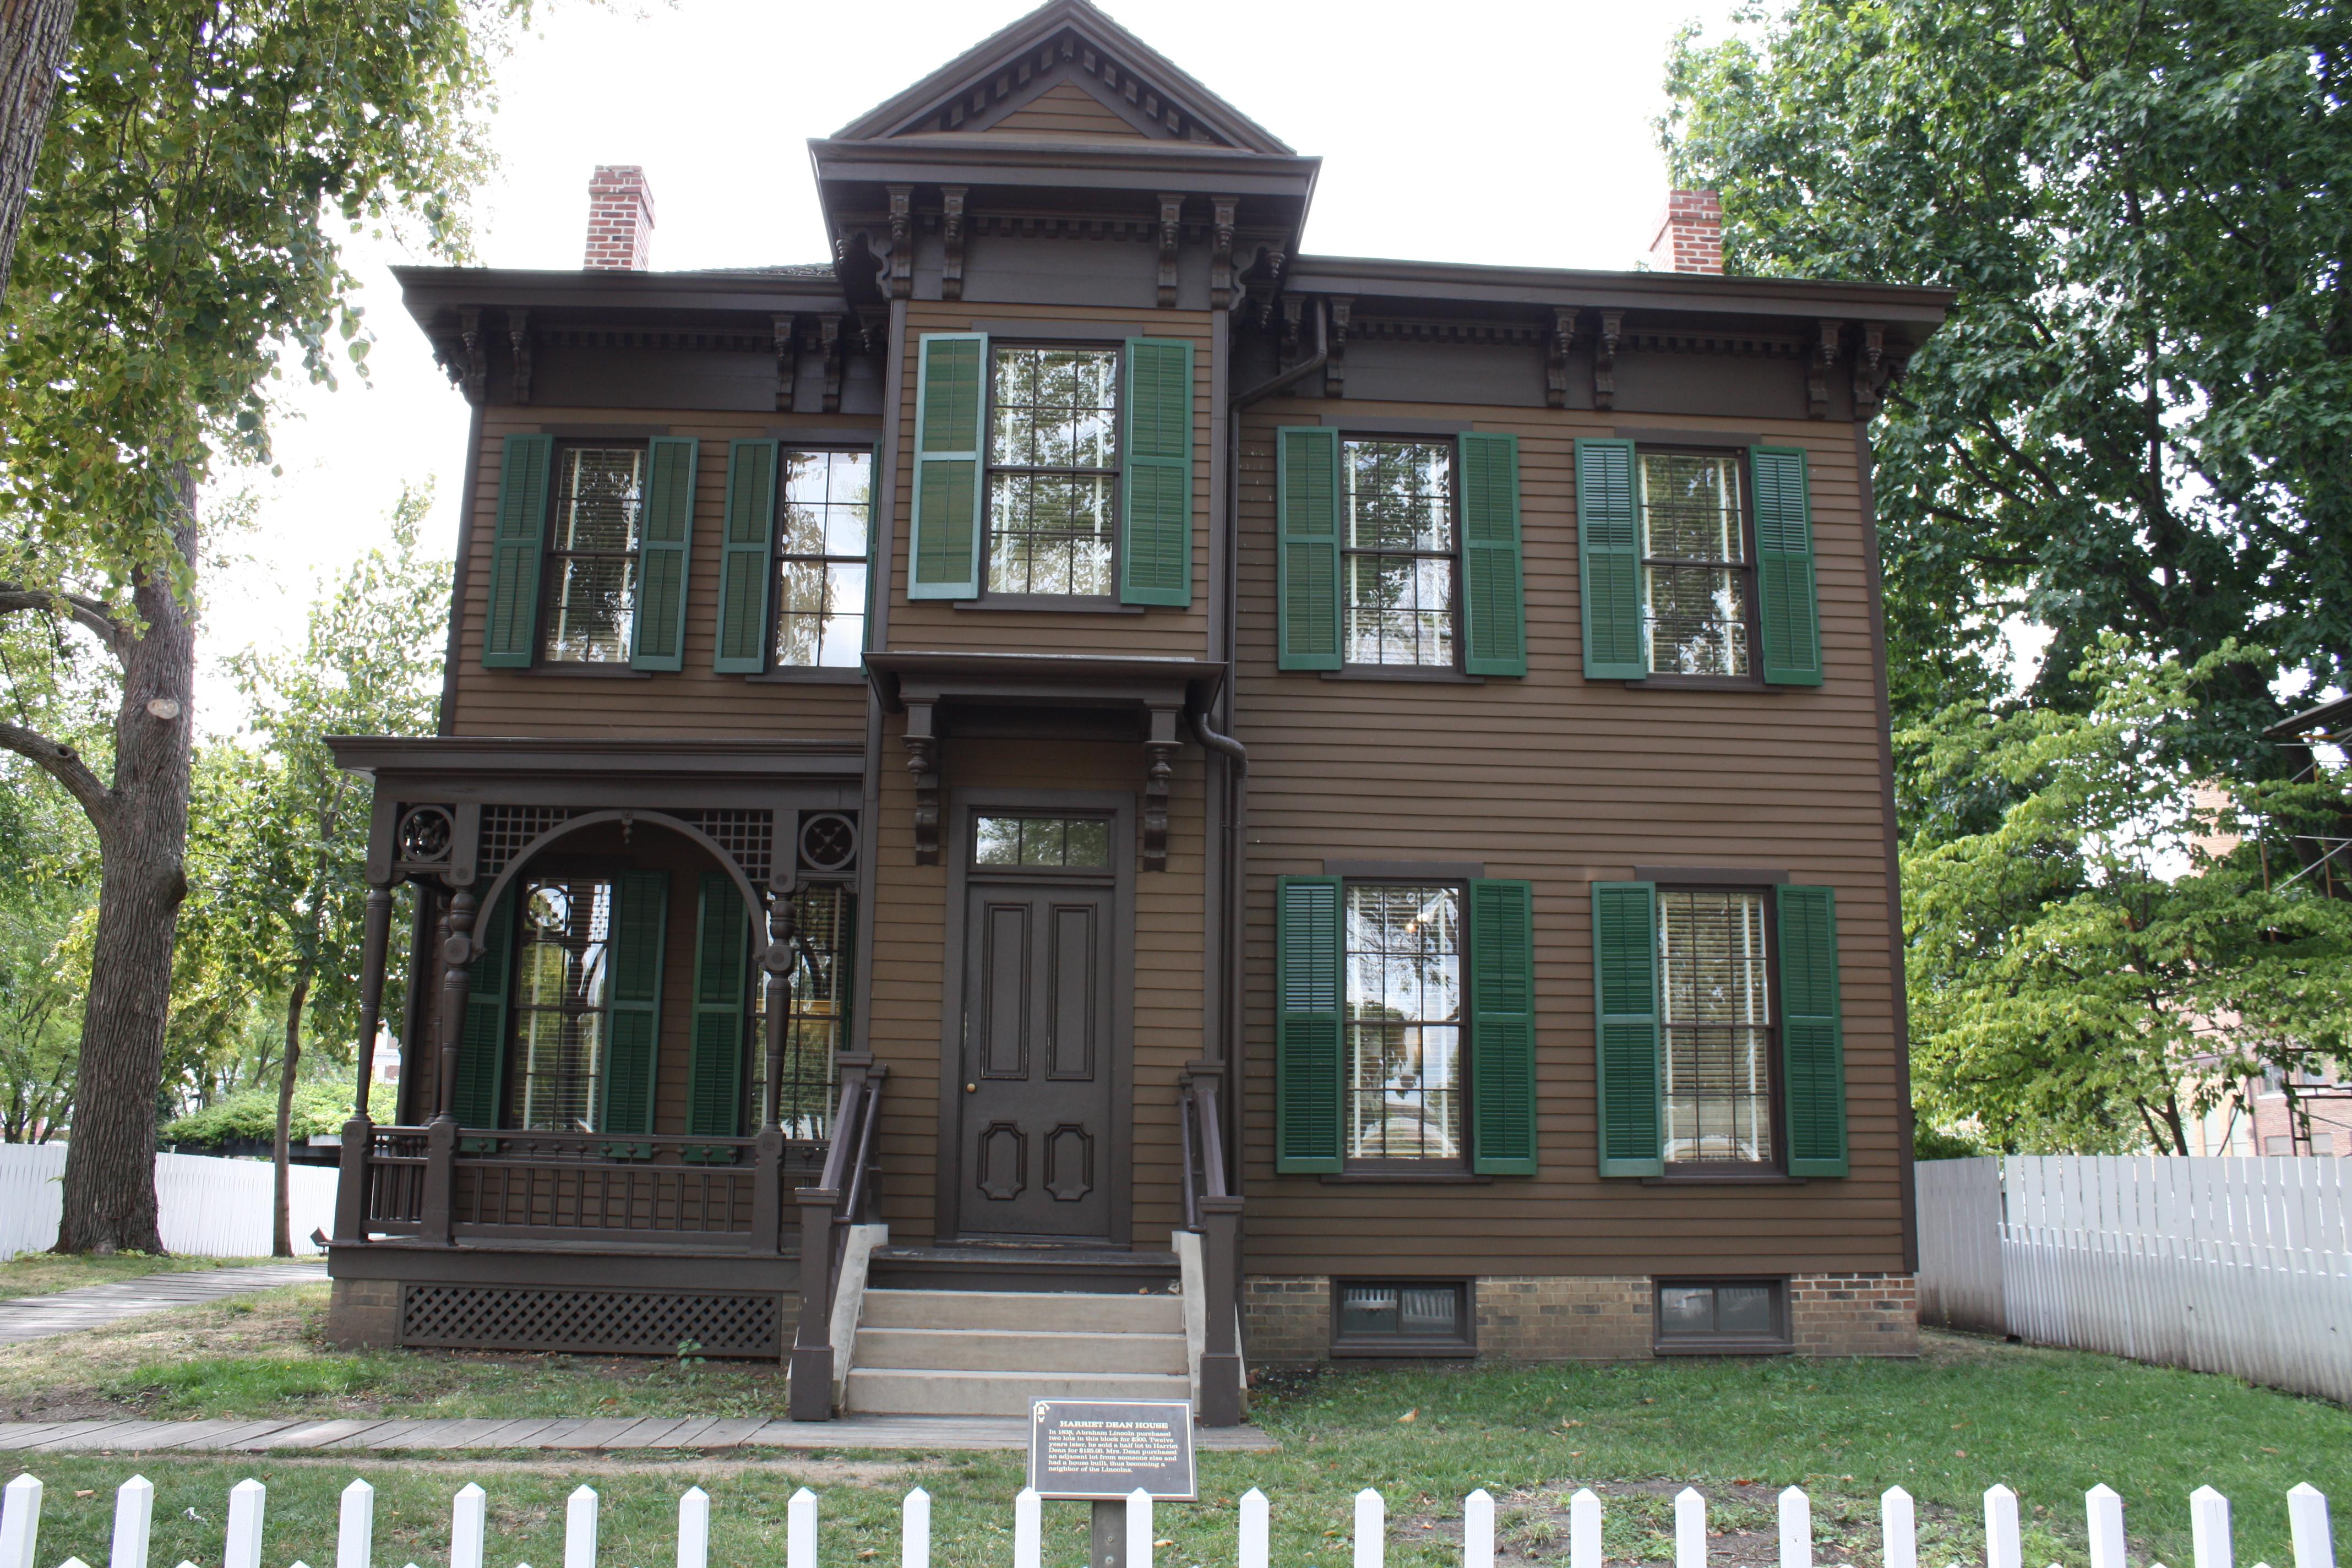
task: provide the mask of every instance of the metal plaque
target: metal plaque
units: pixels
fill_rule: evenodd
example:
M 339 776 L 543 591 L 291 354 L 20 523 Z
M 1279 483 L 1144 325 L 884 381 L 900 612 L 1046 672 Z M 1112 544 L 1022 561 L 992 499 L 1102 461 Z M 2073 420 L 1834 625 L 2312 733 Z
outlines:
M 1118 1500 L 1140 1488 L 1156 1500 L 1190 1501 L 1196 1496 L 1192 1408 L 1189 1402 L 1038 1400 L 1033 1405 L 1028 1459 L 1029 1486 L 1045 1500 Z

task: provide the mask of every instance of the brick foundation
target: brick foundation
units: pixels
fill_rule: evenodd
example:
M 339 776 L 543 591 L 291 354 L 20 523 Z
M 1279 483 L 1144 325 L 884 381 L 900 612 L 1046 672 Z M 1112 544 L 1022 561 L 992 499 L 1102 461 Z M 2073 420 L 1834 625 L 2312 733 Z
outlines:
M 1604 1361 L 1647 1359 L 1654 1353 L 1654 1282 L 1647 1277 L 1481 1277 L 1473 1287 L 1478 1355 L 1511 1359 Z M 1919 1351 L 1914 1277 L 1901 1273 L 1791 1276 L 1788 1289 L 1792 1345 L 1796 1353 L 1815 1356 L 1912 1356 Z M 1245 1354 L 1252 1364 L 1317 1361 L 1328 1354 L 1332 1293 L 1328 1278 L 1252 1276 L 1244 1281 Z
M 325 1327 L 326 1341 L 335 1349 L 347 1351 L 396 1346 L 399 1342 L 400 1319 L 400 1286 L 395 1280 L 337 1279 L 332 1281 Z

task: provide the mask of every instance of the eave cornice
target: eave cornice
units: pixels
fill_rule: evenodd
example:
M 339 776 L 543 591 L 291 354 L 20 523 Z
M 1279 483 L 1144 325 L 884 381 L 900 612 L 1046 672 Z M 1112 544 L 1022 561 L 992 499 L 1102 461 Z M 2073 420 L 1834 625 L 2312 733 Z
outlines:
M 813 169 L 819 183 L 949 184 L 1010 188 L 1162 191 L 1287 198 L 1303 205 L 1310 201 L 1322 161 L 1318 157 L 1245 153 L 1174 142 L 1090 144 L 1019 141 L 996 134 L 907 136 L 877 142 L 814 139 L 808 143 Z
M 1360 310 L 1370 300 L 1755 316 L 1862 318 L 1929 330 L 1943 320 L 1957 294 L 1951 289 L 1928 287 L 1685 273 L 1594 271 L 1419 262 L 1376 258 L 1300 256 L 1291 266 L 1284 283 L 1286 291 L 1353 297 Z

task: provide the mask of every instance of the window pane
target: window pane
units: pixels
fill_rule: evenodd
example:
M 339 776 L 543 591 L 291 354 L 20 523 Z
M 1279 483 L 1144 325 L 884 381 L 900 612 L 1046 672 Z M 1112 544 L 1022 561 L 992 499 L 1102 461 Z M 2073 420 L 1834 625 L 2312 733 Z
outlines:
M 859 452 L 787 452 L 783 454 L 783 512 L 779 531 L 780 552 L 786 555 L 845 557 L 864 560 L 867 552 L 867 531 L 870 513 L 870 454 Z
M 1774 1332 L 1771 1288 L 1761 1285 L 1726 1285 L 1716 1288 L 1717 1331 L 1727 1334 L 1769 1335 Z
M 1729 455 L 1643 454 L 1641 464 L 1644 555 L 1650 558 L 1725 563 L 1744 561 L 1743 534 L 1739 521 L 1738 461 Z
M 1348 571 L 1347 662 L 1355 663 L 1450 667 L 1454 664 L 1453 616 L 1454 561 L 1450 557 L 1352 554 L 1346 557 Z
M 780 566 L 775 659 L 779 667 L 857 668 L 863 656 L 866 570 L 866 564 L 789 560 Z
M 1112 592 L 1111 567 L 1116 480 L 1108 476 L 992 474 L 990 501 L 989 590 L 999 593 L 1106 595 Z
M 1118 466 L 1116 441 L 1116 397 L 1118 350 L 1002 348 L 995 350 L 996 381 L 990 458 L 991 466 L 1108 469 Z
M 1350 441 L 1346 444 L 1344 476 L 1347 488 L 1346 543 L 1351 549 L 1447 552 L 1454 548 L 1451 497 L 1453 449 L 1447 443 L 1393 441 Z
M 836 885 L 813 883 L 793 895 L 797 935 L 778 1109 L 779 1122 L 786 1138 L 815 1140 L 828 1137 L 835 1103 L 835 1068 L 847 1018 L 852 901 L 847 889 Z M 751 1091 L 746 1121 L 756 1120 L 766 1101 L 765 986 L 754 973 Z
M 1714 1290 L 1708 1287 L 1662 1286 L 1658 1289 L 1661 1334 L 1692 1333 L 1700 1335 L 1714 1331 Z
M 1666 1159 L 1671 1162 L 1706 1161 L 1769 1162 L 1772 1158 L 1769 1061 L 1771 1045 L 1764 897 L 1755 892 L 1665 890 L 1659 892 L 1660 975 L 1666 1053 Z
M 1393 1286 L 1342 1286 L 1339 1331 L 1343 1336 L 1356 1334 L 1394 1334 L 1399 1331 L 1401 1291 Z
M 1407 1287 L 1400 1291 L 1399 1325 L 1401 1334 L 1453 1337 L 1459 1336 L 1461 1291 L 1454 1286 Z
M 574 556 L 558 558 L 553 563 L 555 601 L 547 627 L 543 657 L 551 661 L 575 663 L 617 663 L 628 658 L 628 634 L 633 615 L 636 562 L 632 556 Z
M 605 1018 L 604 1008 L 614 884 L 607 880 L 570 879 L 530 881 L 525 889 L 516 961 L 515 1042 L 520 1068 L 518 1123 L 528 1130 L 595 1130 Z
M 642 475 L 646 454 L 641 448 L 568 448 L 562 465 L 553 548 L 562 552 L 627 552 L 637 549 L 642 501 Z
M 1109 866 L 1109 823 L 1098 818 L 983 816 L 977 819 L 974 839 L 974 863 L 979 865 L 1087 868 L 1101 868 Z
M 1450 886 L 1396 886 L 1364 884 L 1347 889 L 1347 1025 L 1349 1053 L 1349 1157 L 1359 1159 L 1455 1158 L 1460 1153 L 1460 944 L 1459 889 Z

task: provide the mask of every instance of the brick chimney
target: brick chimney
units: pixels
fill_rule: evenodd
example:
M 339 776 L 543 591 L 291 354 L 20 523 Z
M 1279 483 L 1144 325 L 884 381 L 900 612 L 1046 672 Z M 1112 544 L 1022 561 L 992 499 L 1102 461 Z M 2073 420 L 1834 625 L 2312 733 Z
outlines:
M 1648 259 L 1656 270 L 1719 274 L 1724 270 L 1722 242 L 1722 207 L 1716 191 L 1672 191 L 1659 216 Z
M 649 267 L 650 238 L 656 222 L 650 188 L 642 167 L 598 165 L 588 186 L 590 201 L 583 267 L 588 269 L 646 270 Z

